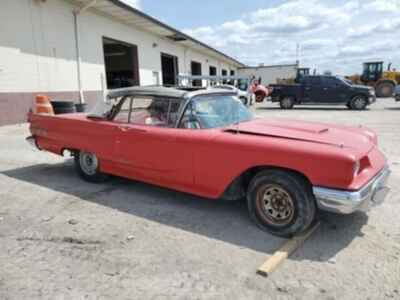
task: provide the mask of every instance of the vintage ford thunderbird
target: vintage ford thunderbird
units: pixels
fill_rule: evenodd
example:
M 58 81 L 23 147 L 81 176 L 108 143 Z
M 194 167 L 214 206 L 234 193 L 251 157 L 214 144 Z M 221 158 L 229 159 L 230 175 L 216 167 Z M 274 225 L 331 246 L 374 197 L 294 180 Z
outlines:
M 100 182 L 113 175 L 134 179 L 212 199 L 247 199 L 250 216 L 262 229 L 280 236 L 290 236 L 306 230 L 322 210 L 345 214 L 365 209 L 373 204 L 382 202 L 388 191 L 386 182 L 390 172 L 385 157 L 378 148 L 376 134 L 368 129 L 289 120 L 256 119 L 232 91 L 217 89 L 192 92 L 160 87 L 136 87 L 109 91 L 105 99 L 99 102 L 89 114 L 79 113 L 58 115 L 29 113 L 31 135 L 28 139 L 40 149 L 61 155 L 67 150 L 74 155 L 77 171 L 83 179 L 93 182 Z

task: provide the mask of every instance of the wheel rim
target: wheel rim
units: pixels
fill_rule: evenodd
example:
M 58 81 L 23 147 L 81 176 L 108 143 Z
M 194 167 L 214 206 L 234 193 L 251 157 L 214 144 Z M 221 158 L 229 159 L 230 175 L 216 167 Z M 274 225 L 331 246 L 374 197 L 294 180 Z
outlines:
M 284 98 L 282 101 L 282 103 L 283 107 L 288 108 L 291 106 L 291 102 L 292 103 L 290 98 Z
M 96 174 L 98 166 L 98 161 L 96 155 L 93 154 L 88 152 L 81 152 L 80 155 L 80 165 L 83 172 L 88 175 L 92 175 Z
M 294 203 L 292 198 L 288 192 L 280 186 L 275 184 L 269 184 L 259 189 L 259 191 L 257 194 L 257 207 L 261 217 L 267 222 L 276 225 L 283 226 L 289 224 L 293 220 L 295 209 Z
M 355 108 L 360 109 L 362 109 L 364 107 L 365 103 L 364 99 L 360 97 L 359 97 L 354 100 L 354 104 Z

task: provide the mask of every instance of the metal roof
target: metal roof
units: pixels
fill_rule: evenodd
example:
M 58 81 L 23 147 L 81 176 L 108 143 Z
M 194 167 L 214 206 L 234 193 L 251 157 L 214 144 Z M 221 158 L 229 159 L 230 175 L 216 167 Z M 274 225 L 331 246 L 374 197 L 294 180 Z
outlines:
M 93 2 L 90 8 L 102 15 L 114 18 L 128 25 L 131 25 L 158 36 L 188 47 L 203 53 L 204 54 L 223 60 L 238 67 L 244 67 L 245 65 L 237 60 L 214 48 L 168 25 L 119 0 L 98 0 Z M 89 0 L 75 0 L 73 1 L 82 7 L 90 3 Z

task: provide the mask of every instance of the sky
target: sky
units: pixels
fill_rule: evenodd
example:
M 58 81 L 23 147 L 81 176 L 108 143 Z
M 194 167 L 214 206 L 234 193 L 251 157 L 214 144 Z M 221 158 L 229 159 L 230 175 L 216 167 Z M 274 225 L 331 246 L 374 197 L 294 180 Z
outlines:
M 384 61 L 384 68 L 390 62 L 400 71 L 400 0 L 285 0 L 254 0 L 250 1 L 224 0 L 123 0 L 144 12 L 216 48 L 248 65 L 271 65 L 293 63 L 299 58 L 301 66 L 313 68 L 320 73 L 329 70 L 336 74 L 347 75 L 361 72 L 363 61 Z

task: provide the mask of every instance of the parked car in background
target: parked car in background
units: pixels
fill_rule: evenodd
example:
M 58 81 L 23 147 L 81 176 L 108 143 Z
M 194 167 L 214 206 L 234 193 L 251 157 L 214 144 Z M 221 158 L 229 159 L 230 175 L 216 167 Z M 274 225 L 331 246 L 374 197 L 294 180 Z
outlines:
M 346 105 L 349 109 L 362 110 L 376 101 L 375 93 L 373 88 L 365 86 L 350 84 L 348 81 L 336 76 L 318 75 L 316 76 L 304 76 L 298 84 L 291 84 L 287 85 L 277 84 L 270 85 L 273 87 L 273 91 L 271 95 L 271 102 L 280 102 L 280 107 L 284 109 L 290 109 L 297 105 L 322 105 Z
M 238 98 L 241 100 L 244 105 L 252 105 L 252 100 L 253 94 L 249 91 L 244 91 L 232 85 L 225 84 L 223 85 L 218 85 L 211 87 L 214 89 L 223 89 L 233 91 L 237 94 Z
M 92 182 L 101 182 L 114 175 L 142 181 L 208 198 L 233 200 L 246 198 L 250 216 L 260 228 L 276 235 L 288 237 L 306 230 L 322 210 L 345 214 L 364 209 L 383 200 L 387 192 L 386 181 L 390 173 L 384 156 L 378 148 L 376 133 L 368 129 L 299 121 L 264 119 L 258 119 L 238 100 L 236 92 L 223 89 L 213 89 L 190 92 L 170 88 L 156 87 L 134 87 L 109 91 L 106 100 L 101 99 L 90 114 L 78 113 L 59 115 L 30 113 L 28 117 L 31 135 L 28 140 L 42 150 L 61 155 L 67 150 L 74 156 L 77 171 L 83 179 Z
M 400 85 L 397 85 L 395 88 L 394 92 L 394 96 L 396 101 L 400 101 Z

